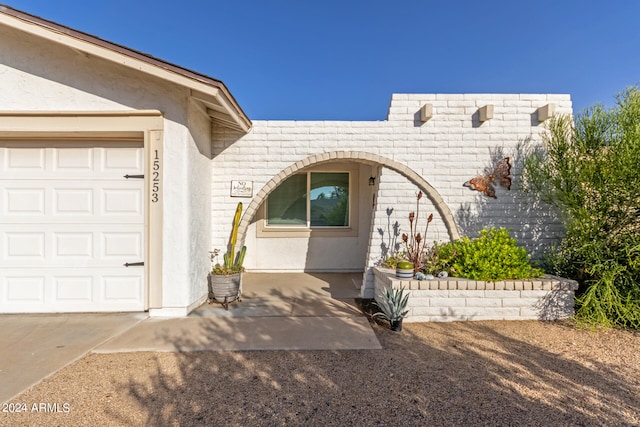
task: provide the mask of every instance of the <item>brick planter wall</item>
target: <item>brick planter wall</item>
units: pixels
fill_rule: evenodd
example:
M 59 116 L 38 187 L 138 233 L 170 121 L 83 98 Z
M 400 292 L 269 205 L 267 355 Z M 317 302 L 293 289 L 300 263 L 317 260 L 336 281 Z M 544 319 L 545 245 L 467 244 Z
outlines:
M 376 299 L 383 288 L 402 289 L 409 291 L 408 312 L 405 322 L 491 320 L 554 320 L 572 317 L 574 313 L 574 296 L 578 286 L 576 281 L 548 275 L 541 278 L 492 282 L 477 281 L 460 278 L 454 278 L 427 280 L 402 280 L 395 277 L 395 271 L 374 266 Z

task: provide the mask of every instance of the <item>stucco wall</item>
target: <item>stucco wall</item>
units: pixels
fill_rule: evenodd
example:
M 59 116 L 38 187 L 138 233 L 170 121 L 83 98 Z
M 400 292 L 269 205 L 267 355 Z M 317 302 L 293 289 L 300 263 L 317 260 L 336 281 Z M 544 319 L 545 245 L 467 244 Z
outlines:
M 163 240 L 154 244 L 163 246 L 163 281 L 162 304 L 167 313 L 175 313 L 175 309 L 186 314 L 186 307 L 205 295 L 208 266 L 207 252 L 210 247 L 210 203 L 209 199 L 211 178 L 209 159 L 211 146 L 209 120 L 189 106 L 189 93 L 186 89 L 95 57 L 4 27 L 0 24 L 0 110 L 85 111 L 159 110 L 164 114 L 163 179 Z
M 374 189 L 368 185 L 371 167 L 363 165 L 356 170 L 354 180 L 357 186 L 357 207 L 352 206 L 356 211 L 358 229 L 357 235 L 345 237 L 315 237 L 307 238 L 283 237 L 273 238 L 257 237 L 257 222 L 255 221 L 249 226 L 245 242 L 250 251 L 244 266 L 249 270 L 256 271 L 310 271 L 353 272 L 361 271 L 366 259 L 369 241 L 369 226 L 371 222 L 371 206 Z
M 537 109 L 550 103 L 556 104 L 556 114 L 572 114 L 570 95 L 524 94 L 396 94 L 392 97 L 387 121 L 370 122 L 316 121 L 255 121 L 250 133 L 243 136 L 214 127 L 212 201 L 215 223 L 212 230 L 214 246 L 223 247 L 237 200 L 229 196 L 231 180 L 248 180 L 253 182 L 255 196 L 269 180 L 297 162 L 317 153 L 354 151 L 371 153 L 405 165 L 426 179 L 437 191 L 453 214 L 461 234 L 472 235 L 485 226 L 504 226 L 512 229 L 514 236 L 532 252 L 538 253 L 552 241 L 560 230 L 558 222 L 546 206 L 537 206 L 517 189 L 525 145 L 539 143 L 546 126 L 538 121 Z M 401 232 L 408 231 L 407 213 L 415 208 L 416 188 L 403 177 L 385 168 L 382 163 L 383 171 L 380 177 L 367 264 L 372 265 L 379 261 L 382 245 L 389 237 L 377 231 L 398 220 Z M 462 186 L 467 181 L 491 168 L 505 156 L 511 156 L 513 183 L 511 192 L 498 187 L 496 200 Z M 440 215 L 435 215 L 427 239 L 432 240 L 449 239 Z M 495 106 L 493 118 L 484 122 L 479 122 L 478 109 L 488 104 Z M 424 123 L 420 121 L 420 108 L 425 104 L 432 104 L 433 117 Z M 256 265 L 255 257 L 265 256 L 261 251 L 248 247 L 247 265 Z M 436 212 L 429 202 L 423 198 L 422 212 Z M 370 276 L 363 296 L 372 296 L 373 284 Z M 273 269 L 286 269 L 292 266 L 274 260 Z M 282 241 L 279 252 L 289 251 L 288 242 Z M 332 250 L 329 241 L 326 250 Z
M 211 169 L 210 165 L 211 145 L 210 118 L 192 103 L 189 103 L 189 127 L 184 130 L 188 139 L 186 159 L 186 192 L 188 199 L 187 206 L 190 206 L 190 211 L 187 216 L 188 230 L 186 234 L 189 238 L 189 258 L 186 263 L 187 268 L 188 302 L 192 304 L 202 298 L 207 292 L 207 277 L 210 265 L 208 256 L 211 249 L 211 207 L 210 203 L 211 191 Z

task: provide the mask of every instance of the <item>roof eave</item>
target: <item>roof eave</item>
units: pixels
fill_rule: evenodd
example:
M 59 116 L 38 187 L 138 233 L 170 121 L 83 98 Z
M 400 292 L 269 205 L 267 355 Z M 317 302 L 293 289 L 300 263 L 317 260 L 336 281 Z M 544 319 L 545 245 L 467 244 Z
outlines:
M 105 59 L 136 70 L 183 86 L 195 91 L 204 93 L 215 98 L 224 110 L 221 114 L 226 114 L 225 120 L 221 120 L 221 125 L 246 132 L 251 128 L 252 123 L 222 81 L 168 62 L 138 51 L 107 41 L 91 35 L 14 9 L 4 5 L 0 5 L 0 23 L 57 43 L 63 44 L 73 49 Z M 216 117 L 211 116 L 212 120 L 217 121 Z

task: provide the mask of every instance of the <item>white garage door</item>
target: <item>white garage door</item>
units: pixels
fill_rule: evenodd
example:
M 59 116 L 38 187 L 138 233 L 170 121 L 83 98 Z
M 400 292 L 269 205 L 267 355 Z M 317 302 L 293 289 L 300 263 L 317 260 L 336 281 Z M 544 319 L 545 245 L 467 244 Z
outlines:
M 124 175 L 140 175 L 144 173 L 142 144 L 110 143 L 49 143 L 1 142 L 0 147 L 0 312 L 61 312 L 144 311 L 145 286 L 143 266 L 124 267 L 124 263 L 141 263 L 144 259 L 144 179 L 125 179 Z

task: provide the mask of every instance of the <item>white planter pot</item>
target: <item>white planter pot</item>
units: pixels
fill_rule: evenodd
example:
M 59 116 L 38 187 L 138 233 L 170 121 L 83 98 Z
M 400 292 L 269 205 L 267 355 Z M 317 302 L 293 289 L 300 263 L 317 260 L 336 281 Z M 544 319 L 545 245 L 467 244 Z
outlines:
M 241 290 L 241 286 L 242 272 L 230 275 L 215 275 L 209 274 L 208 279 L 209 302 L 216 301 L 222 303 L 226 310 L 228 308 L 228 304 L 236 300 L 240 300 Z
M 396 277 L 402 279 L 412 279 L 414 275 L 414 271 L 413 268 L 409 269 L 403 269 L 397 268 L 396 271 Z

